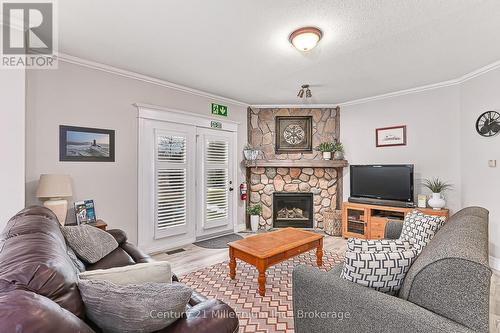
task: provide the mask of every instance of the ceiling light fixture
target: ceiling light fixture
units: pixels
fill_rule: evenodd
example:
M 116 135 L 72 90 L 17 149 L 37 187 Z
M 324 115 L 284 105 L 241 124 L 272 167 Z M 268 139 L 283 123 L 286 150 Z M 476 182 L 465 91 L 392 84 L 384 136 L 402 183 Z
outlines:
M 313 27 L 305 27 L 297 29 L 290 34 L 289 39 L 290 43 L 296 48 L 301 51 L 308 51 L 315 47 L 321 39 L 323 34 L 321 30 L 317 28 Z
M 306 98 L 310 98 L 312 97 L 312 93 L 310 89 L 308 84 L 303 84 L 305 85 L 302 85 L 300 90 L 298 92 L 297 97 L 302 98 L 304 97 L 304 93 Z

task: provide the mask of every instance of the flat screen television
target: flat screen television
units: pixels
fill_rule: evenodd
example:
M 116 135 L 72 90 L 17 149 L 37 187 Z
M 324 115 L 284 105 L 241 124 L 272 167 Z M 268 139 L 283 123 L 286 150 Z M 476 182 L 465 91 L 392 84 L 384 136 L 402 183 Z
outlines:
M 350 202 L 361 202 L 382 204 L 393 204 L 399 202 L 405 206 L 413 206 L 414 202 L 414 166 L 410 164 L 406 165 L 350 165 Z

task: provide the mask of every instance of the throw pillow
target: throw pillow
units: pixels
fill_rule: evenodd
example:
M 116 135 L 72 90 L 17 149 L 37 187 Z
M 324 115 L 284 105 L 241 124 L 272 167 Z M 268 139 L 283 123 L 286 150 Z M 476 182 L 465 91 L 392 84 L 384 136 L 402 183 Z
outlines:
M 347 280 L 388 294 L 395 295 L 401 287 L 407 272 L 417 255 L 417 251 L 413 249 L 393 252 L 362 252 L 346 251 L 343 270 L 342 271 L 341 277 Z
M 403 228 L 401 233 L 400 240 L 405 240 L 410 241 L 419 254 L 428 243 L 445 222 L 446 218 L 438 216 L 427 215 L 417 210 L 414 210 L 406 215 L 403 225 Z
M 410 242 L 405 240 L 388 240 L 384 239 L 378 240 L 366 240 L 355 238 L 349 238 L 347 242 L 347 249 L 350 251 L 360 252 L 364 252 L 371 251 L 369 252 L 392 251 L 407 250 L 412 247 Z
M 71 247 L 67 245 L 67 253 L 73 264 L 77 273 L 84 272 L 85 272 L 86 268 L 83 262 L 79 259 L 78 258 Z
M 98 228 L 88 225 L 82 225 L 78 226 L 61 226 L 61 230 L 66 240 L 70 246 L 81 259 L 88 263 L 95 263 L 114 250 L 118 247 L 118 244 L 112 235 Z
M 79 289 L 86 308 L 86 313 L 89 318 L 106 333 L 132 333 L 141 332 L 146 333 L 161 330 L 180 318 L 184 314 L 187 303 L 191 296 L 192 290 L 181 283 L 151 283 L 119 285 L 105 280 L 83 280 L 79 280 Z
M 172 281 L 171 264 L 165 261 L 155 261 L 157 262 L 135 264 L 121 267 L 117 267 L 106 269 L 100 269 L 89 271 L 79 274 L 79 279 L 92 280 L 106 280 L 114 283 L 123 285 L 126 284 L 138 284 L 146 282 L 171 283 Z

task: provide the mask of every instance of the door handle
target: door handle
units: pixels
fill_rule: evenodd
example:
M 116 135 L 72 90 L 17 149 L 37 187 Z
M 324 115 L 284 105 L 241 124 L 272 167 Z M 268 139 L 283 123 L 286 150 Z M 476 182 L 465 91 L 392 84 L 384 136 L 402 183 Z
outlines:
M 229 191 L 233 191 L 235 189 L 233 187 L 229 187 Z

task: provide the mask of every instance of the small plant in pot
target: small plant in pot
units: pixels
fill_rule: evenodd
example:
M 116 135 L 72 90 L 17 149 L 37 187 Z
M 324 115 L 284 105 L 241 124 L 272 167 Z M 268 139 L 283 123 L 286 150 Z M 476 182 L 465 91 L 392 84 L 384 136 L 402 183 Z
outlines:
M 322 152 L 323 158 L 323 159 L 328 160 L 330 160 L 332 157 L 332 152 L 334 152 L 335 144 L 334 142 L 323 142 L 319 144 L 319 145 L 316 149 L 321 152 Z
M 439 210 L 445 207 L 446 203 L 444 199 L 443 192 L 449 190 L 453 188 L 453 185 L 444 181 L 443 181 L 438 178 L 434 178 L 430 179 L 424 179 L 423 186 L 429 189 L 432 193 L 432 197 L 428 201 L 429 206 L 435 210 Z
M 250 216 L 251 230 L 254 232 L 258 231 L 260 216 L 262 212 L 262 208 L 261 204 L 255 204 L 247 207 L 247 212 Z
M 256 160 L 260 151 L 260 150 L 250 145 L 246 145 L 243 150 L 244 156 L 246 160 Z
M 344 148 L 342 143 L 336 140 L 335 140 L 333 144 L 334 154 L 334 159 L 339 160 L 345 159 L 344 158 Z

